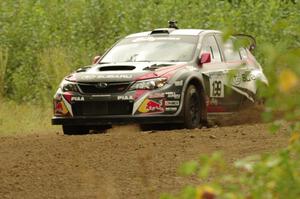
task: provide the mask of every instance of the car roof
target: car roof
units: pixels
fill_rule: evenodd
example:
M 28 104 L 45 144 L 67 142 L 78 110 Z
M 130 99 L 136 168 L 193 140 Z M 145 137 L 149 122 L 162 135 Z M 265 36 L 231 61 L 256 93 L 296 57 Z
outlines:
M 200 34 L 201 33 L 220 33 L 220 31 L 215 30 L 197 29 L 182 29 L 164 28 L 159 28 L 161 29 L 156 29 L 152 31 L 149 31 L 137 33 L 131 34 L 127 36 L 126 37 L 126 38 L 137 37 L 142 37 L 158 34 L 166 34 L 166 32 L 164 33 L 159 33 L 159 31 L 168 31 L 168 34 L 171 35 L 187 35 L 196 36 Z M 158 32 L 154 34 L 155 31 L 157 31 Z

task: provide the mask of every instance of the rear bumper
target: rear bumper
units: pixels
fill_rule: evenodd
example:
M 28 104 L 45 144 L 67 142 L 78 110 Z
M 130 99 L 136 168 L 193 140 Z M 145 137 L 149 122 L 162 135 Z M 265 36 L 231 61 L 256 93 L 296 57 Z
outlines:
M 172 115 L 170 116 L 166 115 L 160 116 L 155 115 L 151 116 L 105 116 L 85 117 L 87 116 L 73 117 L 68 118 L 66 117 L 53 117 L 52 120 L 52 124 L 55 125 L 94 125 L 92 126 L 98 125 L 102 125 L 123 124 L 135 123 L 142 124 L 149 124 L 170 123 L 183 123 L 183 118 L 180 116 L 176 116 Z

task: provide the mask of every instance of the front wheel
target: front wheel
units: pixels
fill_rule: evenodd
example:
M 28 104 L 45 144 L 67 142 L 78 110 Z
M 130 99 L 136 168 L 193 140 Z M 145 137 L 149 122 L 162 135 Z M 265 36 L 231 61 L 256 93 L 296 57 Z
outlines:
M 184 100 L 184 127 L 190 129 L 197 128 L 200 126 L 201 118 L 201 99 L 200 94 L 197 89 L 194 85 L 189 85 L 185 93 Z

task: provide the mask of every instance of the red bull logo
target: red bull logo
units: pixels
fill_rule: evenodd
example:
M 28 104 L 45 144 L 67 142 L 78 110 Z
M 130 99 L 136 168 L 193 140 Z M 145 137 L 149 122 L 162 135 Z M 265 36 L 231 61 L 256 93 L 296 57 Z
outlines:
M 138 111 L 142 113 L 157 112 L 162 112 L 164 111 L 163 104 L 163 100 L 158 100 L 158 101 L 146 99 L 144 101 L 139 108 Z
M 161 110 L 162 108 L 161 104 L 162 106 L 162 104 L 155 101 L 152 101 L 152 100 L 148 102 L 147 105 L 146 109 L 150 110 L 151 111 Z

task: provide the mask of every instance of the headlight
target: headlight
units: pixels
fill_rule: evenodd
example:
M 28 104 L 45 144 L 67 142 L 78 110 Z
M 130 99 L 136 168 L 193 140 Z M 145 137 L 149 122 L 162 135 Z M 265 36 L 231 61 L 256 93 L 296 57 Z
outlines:
M 131 90 L 150 90 L 163 87 L 167 82 L 167 78 L 154 78 L 156 79 L 151 79 L 138 81 L 133 84 L 130 89 Z
M 76 84 L 77 83 L 67 81 L 65 80 L 64 79 L 60 85 L 60 89 L 61 88 L 63 92 L 71 91 L 75 92 L 79 92 L 78 88 Z

